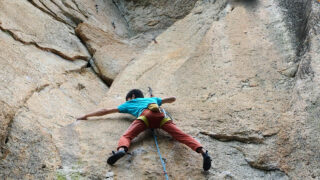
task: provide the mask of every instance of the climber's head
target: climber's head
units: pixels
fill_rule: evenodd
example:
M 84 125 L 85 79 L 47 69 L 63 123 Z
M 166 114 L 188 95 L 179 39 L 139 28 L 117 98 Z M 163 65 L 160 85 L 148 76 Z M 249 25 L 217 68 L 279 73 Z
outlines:
M 129 91 L 126 96 L 126 101 L 127 101 L 137 98 L 144 98 L 144 96 L 141 90 L 137 89 L 133 89 Z

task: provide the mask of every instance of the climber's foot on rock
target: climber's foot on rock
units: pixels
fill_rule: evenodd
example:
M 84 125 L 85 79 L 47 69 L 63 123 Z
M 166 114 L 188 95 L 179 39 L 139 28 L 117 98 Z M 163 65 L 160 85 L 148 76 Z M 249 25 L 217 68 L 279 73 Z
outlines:
M 112 153 L 114 154 L 112 155 L 108 158 L 107 163 L 110 165 L 112 165 L 118 160 L 126 154 L 127 153 L 123 150 L 120 150 L 116 152 L 113 151 Z
M 204 171 L 208 171 L 210 169 L 211 165 L 211 158 L 208 154 L 208 151 L 204 152 L 206 153 L 202 153 L 203 159 L 203 167 Z

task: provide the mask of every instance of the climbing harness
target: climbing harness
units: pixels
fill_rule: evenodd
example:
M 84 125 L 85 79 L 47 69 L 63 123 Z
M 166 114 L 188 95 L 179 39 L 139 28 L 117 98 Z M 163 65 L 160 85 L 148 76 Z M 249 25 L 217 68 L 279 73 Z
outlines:
M 163 113 L 165 114 L 165 118 L 169 119 L 173 121 L 173 119 L 170 114 L 170 113 L 165 110 L 164 108 L 160 108 Z
M 157 135 L 156 137 L 155 130 L 153 129 L 151 129 L 153 137 L 154 137 L 155 142 L 157 150 L 161 163 L 163 167 L 163 171 L 165 175 L 166 179 L 167 180 L 169 180 L 168 173 L 167 175 L 166 169 L 166 165 L 161 155 L 159 147 L 157 140 Z M 151 87 L 148 87 L 148 90 L 151 97 L 153 97 L 152 91 Z M 164 111 L 162 112 L 165 112 L 163 108 L 160 109 Z M 166 114 L 165 117 L 167 116 Z M 145 120 L 144 122 L 146 122 Z
M 142 120 L 145 124 L 147 127 L 152 128 L 154 127 L 150 126 L 148 119 L 148 118 L 150 114 L 147 112 L 143 112 L 142 115 L 141 115 L 136 119 Z M 157 120 L 159 121 L 160 125 L 160 127 L 166 123 L 167 122 L 171 120 L 173 120 L 167 116 L 168 117 L 164 116 L 158 115 Z

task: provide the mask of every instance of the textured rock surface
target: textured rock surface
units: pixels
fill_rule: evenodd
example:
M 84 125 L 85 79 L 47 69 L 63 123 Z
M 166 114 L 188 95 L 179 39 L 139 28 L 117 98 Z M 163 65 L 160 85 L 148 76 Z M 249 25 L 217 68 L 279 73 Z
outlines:
M 73 35 L 73 29 L 71 29 L 64 24 L 56 21 L 52 18 L 38 9 L 33 6 L 27 1 L 13 1 L 10 0 L 6 1 L 1 1 L 0 24 L 2 30 L 10 33 L 17 40 L 26 44 L 31 44 L 36 46 L 41 49 L 45 50 L 50 51 L 63 57 L 64 58 L 73 60 L 76 59 L 88 59 L 88 53 L 86 49 L 76 36 Z
M 80 23 L 84 22 L 95 26 L 105 31 L 115 31 L 118 35 L 123 36 L 128 36 L 129 34 L 125 20 L 120 14 L 116 6 L 111 1 L 101 0 L 90 1 L 84 0 L 62 0 L 64 1 L 56 0 L 31 0 L 30 2 L 36 7 L 40 9 L 47 14 L 51 16 L 55 19 L 75 28 Z M 112 27 L 112 23 L 114 24 L 116 28 Z
M 88 121 L 75 122 L 75 117 L 102 107 L 115 107 L 124 102 L 125 93 L 132 88 L 140 88 L 146 93 L 148 85 L 152 87 L 155 95 L 162 97 L 173 95 L 177 97 L 177 102 L 164 106 L 175 117 L 175 123 L 183 130 L 198 139 L 209 151 L 213 159 L 212 168 L 206 174 L 202 170 L 202 157 L 174 140 L 164 132 L 158 131 L 160 149 L 167 163 L 167 169 L 170 179 L 319 179 L 320 143 L 320 122 L 319 61 L 320 3 L 316 1 L 282 0 L 238 1 L 149 1 L 121 0 L 112 1 L 56 0 L 33 0 L 29 1 L 1 1 L 0 12 L 0 62 L 3 69 L 0 73 L 0 147 L 0 177 L 15 179 L 164 179 L 162 169 L 150 132 L 144 132 L 134 141 L 130 150 L 132 154 L 126 156 L 111 167 L 106 164 L 106 159 L 115 148 L 119 137 L 128 127 L 133 117 L 119 114 L 93 118 Z M 109 84 L 113 81 L 109 90 L 91 69 L 95 70 L 102 79 Z M 77 56 L 91 60 L 92 69 L 84 60 L 75 60 Z M 30 26 L 23 19 L 34 19 L 36 23 Z M 45 52 L 48 48 L 61 51 L 64 56 L 54 51 Z M 54 26 L 52 30 L 40 28 Z M 151 39 L 157 35 L 156 42 Z M 22 13 L 12 13 L 17 10 Z
M 79 25 L 76 29 L 77 35 L 81 38 L 83 42 L 85 42 L 91 54 L 93 55 L 94 63 L 91 64 L 96 66 L 96 71 L 104 80 L 107 84 L 111 85 L 112 82 L 123 68 L 126 66 L 129 61 L 133 59 L 137 54 L 138 49 L 134 46 L 129 44 L 129 42 L 125 41 L 115 34 L 111 32 L 105 32 L 100 29 L 95 27 L 84 23 Z
M 0 152 L 0 157 L 3 158 L 7 155 L 8 151 L 4 148 L 5 145 L 8 141 L 8 128 L 11 122 L 14 115 L 14 109 L 9 106 L 6 102 L 2 101 L 1 100 L 0 108 L 1 106 L 1 110 L 0 119 L 1 117 L 0 126 L 1 124 L 0 131 L 0 147 L 1 145 Z
M 293 97 L 290 109 L 285 115 L 284 121 L 282 124 L 282 131 L 279 140 L 279 153 L 282 157 L 282 163 L 288 171 L 288 174 L 297 179 L 319 179 L 320 173 L 318 163 L 320 159 L 320 154 L 318 150 L 320 148 L 319 137 L 320 132 L 319 109 L 319 75 L 320 71 L 319 56 L 320 28 L 319 24 L 320 14 L 320 2 L 310 1 L 305 5 L 306 13 L 302 18 L 305 22 L 303 38 L 300 39 L 303 45 L 300 50 L 299 63 L 295 86 L 293 90 Z
M 245 3 L 235 3 L 223 8 L 227 5 L 223 2 L 212 4 L 203 4 L 198 6 L 186 17 L 172 26 L 157 38 L 159 43 L 148 47 L 140 58 L 127 67 L 110 89 L 108 97 L 113 98 L 123 89 L 123 94 L 129 89 L 135 87 L 144 88 L 152 86 L 160 96 L 171 94 L 177 95 L 178 100 L 173 110 L 176 123 L 186 131 L 198 137 L 202 142 L 214 155 L 214 167 L 208 176 L 223 176 L 224 172 L 229 172 L 230 176 L 241 179 L 252 178 L 281 178 L 286 179 L 285 174 L 278 170 L 277 159 L 268 159 L 268 148 L 272 148 L 273 137 L 278 131 L 276 124 L 282 112 L 286 110 L 286 105 L 290 100 L 288 92 L 290 91 L 292 79 L 282 75 L 278 71 L 284 69 L 290 65 L 289 57 L 294 56 L 294 51 L 291 47 L 289 39 L 277 39 L 278 35 L 273 33 L 274 23 L 266 18 L 276 11 L 266 11 L 263 6 L 272 6 L 272 2 L 265 1 L 261 5 L 254 8 Z M 189 151 L 184 151 L 174 148 L 169 144 L 162 144 L 163 151 L 167 159 L 172 160 L 168 164 L 172 177 L 182 177 L 184 167 L 187 166 L 195 179 L 206 177 L 200 173 L 200 157 Z M 201 134 L 217 134 L 232 142 L 224 145 Z M 174 159 L 179 151 L 183 154 L 198 160 L 192 162 L 188 159 Z M 284 22 L 279 21 L 278 26 L 285 32 Z M 153 144 L 144 144 L 145 149 L 152 149 Z M 120 171 L 116 173 L 121 177 L 126 173 Z M 288 44 L 287 48 L 276 45 L 278 44 Z M 265 162 L 255 162 L 265 157 Z M 137 159 L 133 164 L 143 164 Z M 271 171 L 267 174 L 263 174 L 264 170 Z M 233 159 L 238 159 L 236 164 Z M 250 142 L 254 145 L 246 145 Z M 244 170 L 248 174 L 242 174 Z M 234 149 L 233 153 L 229 150 Z M 212 19 L 211 23 L 208 19 Z
M 1 64 L 2 70 L 0 74 L 1 80 L 0 92 L 1 108 L 1 149 L 0 176 L 16 179 L 29 179 L 27 178 L 41 179 L 46 178 L 51 179 L 56 177 L 56 171 L 63 163 L 60 156 L 65 153 L 58 148 L 62 142 L 55 140 L 60 132 L 65 133 L 63 128 L 68 124 L 74 122 L 74 114 L 82 113 L 97 105 L 100 101 L 101 96 L 105 94 L 107 88 L 95 75 L 91 70 L 84 69 L 86 62 L 81 60 L 79 61 L 70 62 L 55 55 L 41 50 L 31 45 L 27 46 L 15 40 L 7 34 L 0 32 L 0 40 Z M 65 139 L 70 139 L 70 137 L 65 137 Z
M 141 0 L 143 1 L 135 0 L 130 0 L 126 1 L 120 0 L 116 0 L 114 1 L 118 8 L 121 12 L 126 20 L 130 28 L 134 34 L 150 31 L 157 31 L 165 29 L 171 25 L 176 21 L 184 17 L 191 11 L 195 4 L 197 0 L 169 0 L 171 1 L 163 0 Z

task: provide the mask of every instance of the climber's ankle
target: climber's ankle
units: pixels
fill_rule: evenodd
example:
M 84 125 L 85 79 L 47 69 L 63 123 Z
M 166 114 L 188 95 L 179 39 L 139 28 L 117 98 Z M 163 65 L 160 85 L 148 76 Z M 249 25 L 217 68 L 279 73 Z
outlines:
M 205 149 L 204 151 L 203 147 L 200 147 L 196 149 L 196 152 L 203 154 L 205 153 Z
M 128 148 L 124 146 L 120 146 L 122 147 L 118 147 L 117 151 L 123 151 L 127 152 L 128 150 Z

